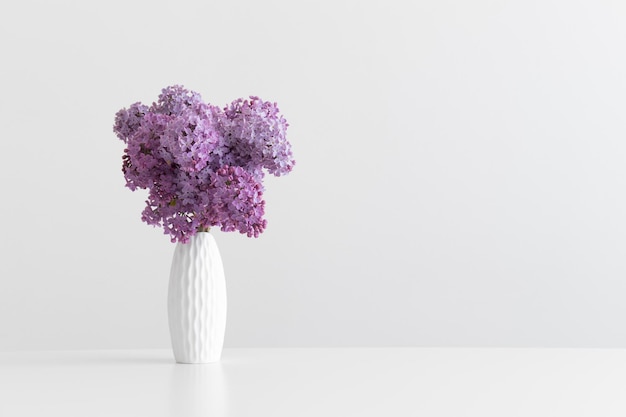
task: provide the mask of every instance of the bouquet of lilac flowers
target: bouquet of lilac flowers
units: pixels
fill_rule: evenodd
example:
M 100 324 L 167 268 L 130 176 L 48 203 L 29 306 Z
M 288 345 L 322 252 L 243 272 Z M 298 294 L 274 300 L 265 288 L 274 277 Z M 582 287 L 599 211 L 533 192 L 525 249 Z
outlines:
M 263 101 L 255 96 L 248 100 L 238 99 L 223 109 L 204 102 L 199 94 L 179 86 L 170 86 L 162 90 L 157 102 L 149 106 L 137 103 L 121 110 L 115 116 L 114 132 L 127 145 L 124 151 L 122 168 L 128 188 L 134 191 L 138 188 L 150 190 L 141 219 L 148 224 L 163 227 L 165 234 L 170 234 L 172 242 L 186 242 L 199 231 L 207 231 L 212 226 L 219 226 L 222 231 L 235 231 L 256 237 L 265 229 L 263 187 L 264 170 L 277 177 L 289 173 L 294 165 L 290 144 L 286 139 L 287 122 L 280 114 L 276 104 Z

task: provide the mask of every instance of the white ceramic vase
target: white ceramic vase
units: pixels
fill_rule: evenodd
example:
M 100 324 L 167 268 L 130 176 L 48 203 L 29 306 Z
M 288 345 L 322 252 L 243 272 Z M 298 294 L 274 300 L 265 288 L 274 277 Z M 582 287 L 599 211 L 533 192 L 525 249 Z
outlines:
M 177 243 L 171 266 L 168 295 L 168 310 L 170 333 L 174 355 L 177 362 L 181 363 L 196 364 L 220 361 L 224 339 L 226 321 L 227 303 L 225 279 L 222 261 L 215 239 L 209 232 L 199 232 L 186 243 Z

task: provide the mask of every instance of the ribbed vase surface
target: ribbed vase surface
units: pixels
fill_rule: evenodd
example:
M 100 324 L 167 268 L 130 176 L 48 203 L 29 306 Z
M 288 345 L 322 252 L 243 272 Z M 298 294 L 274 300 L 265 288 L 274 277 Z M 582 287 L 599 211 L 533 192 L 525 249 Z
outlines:
M 220 360 L 224 339 L 227 307 L 226 286 L 222 260 L 214 238 L 209 232 L 199 232 L 186 243 L 177 243 L 171 266 L 168 295 L 168 310 L 170 333 L 174 355 L 177 362 L 193 364 L 216 362 Z

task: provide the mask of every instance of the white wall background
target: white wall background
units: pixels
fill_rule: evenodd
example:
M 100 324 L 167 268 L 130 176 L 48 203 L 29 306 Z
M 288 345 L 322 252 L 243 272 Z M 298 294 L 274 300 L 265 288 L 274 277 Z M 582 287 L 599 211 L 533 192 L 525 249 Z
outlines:
M 165 85 L 180 83 L 203 94 L 205 100 L 222 105 L 250 93 L 277 102 L 288 120 L 297 166 L 291 176 L 266 181 L 268 230 L 257 240 L 216 231 L 226 268 L 229 296 L 228 346 L 577 346 L 626 347 L 626 130 L 624 114 L 626 110 L 626 3 L 621 1 L 515 0 L 380 1 L 326 0 L 312 2 L 274 1 L 41 1 L 0 2 L 0 76 L 1 176 L 0 349 L 140 348 L 169 346 L 166 310 L 167 281 L 173 246 L 166 236 L 139 221 L 146 193 L 126 190 L 120 168 L 123 145 L 111 131 L 115 111 L 138 100 L 150 103 Z

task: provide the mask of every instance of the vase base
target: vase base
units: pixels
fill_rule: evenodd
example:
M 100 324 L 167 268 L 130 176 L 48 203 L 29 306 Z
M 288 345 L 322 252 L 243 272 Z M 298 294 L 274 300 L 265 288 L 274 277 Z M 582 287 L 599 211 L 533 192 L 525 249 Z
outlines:
M 219 363 L 222 360 L 218 359 L 217 360 L 209 361 L 196 362 L 192 362 L 176 361 L 177 364 L 186 365 L 203 365 Z
M 177 364 L 191 365 L 196 364 L 206 364 L 217 363 L 221 361 L 221 355 L 217 356 L 213 356 L 209 355 L 198 357 L 191 357 L 183 355 L 178 356 L 173 354 L 174 359 Z

